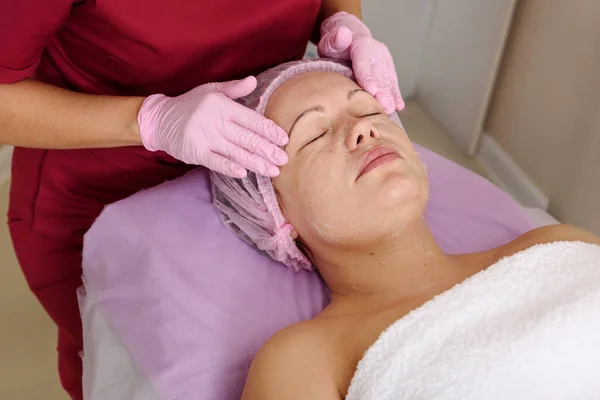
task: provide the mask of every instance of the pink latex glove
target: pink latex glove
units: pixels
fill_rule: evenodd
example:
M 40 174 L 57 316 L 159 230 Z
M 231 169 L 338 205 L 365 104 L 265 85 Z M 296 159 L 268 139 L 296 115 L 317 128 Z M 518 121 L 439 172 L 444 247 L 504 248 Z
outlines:
M 286 153 L 280 147 L 288 143 L 288 136 L 285 131 L 270 120 L 233 100 L 251 94 L 257 84 L 256 78 L 251 76 L 243 80 L 205 84 L 177 97 L 168 97 L 160 94 L 149 96 L 143 103 L 138 115 L 138 120 L 142 141 L 145 148 L 151 151 L 163 150 L 172 156 L 188 164 L 202 165 L 210 169 L 229 176 L 241 178 L 246 176 L 247 169 L 263 175 L 273 177 L 279 174 L 278 166 L 285 165 L 288 160 Z
M 350 61 L 358 84 L 375 97 L 387 114 L 391 114 L 394 110 L 401 110 L 406 106 L 400 93 L 396 71 L 392 57 L 386 45 L 374 39 L 369 29 L 360 19 L 353 15 L 345 12 L 338 12 L 325 20 L 321 26 L 321 39 L 318 45 L 319 56 Z

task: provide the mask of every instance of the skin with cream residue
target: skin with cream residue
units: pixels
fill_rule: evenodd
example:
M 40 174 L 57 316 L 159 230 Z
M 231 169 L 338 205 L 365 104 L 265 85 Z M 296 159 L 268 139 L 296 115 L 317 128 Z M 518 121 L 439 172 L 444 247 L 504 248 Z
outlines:
M 272 182 L 281 195 L 280 201 L 284 204 L 286 217 L 296 229 L 301 239 L 314 251 L 320 246 L 336 246 L 361 245 L 367 240 L 377 240 L 394 235 L 402 228 L 402 221 L 393 222 L 398 216 L 404 199 L 413 196 L 420 197 L 419 203 L 424 204 L 427 198 L 427 184 L 421 162 L 404 131 L 386 116 L 377 101 L 366 92 L 356 92 L 349 101 L 347 92 L 360 88 L 354 82 L 338 74 L 317 72 L 303 74 L 287 81 L 270 98 L 265 115 L 289 131 L 296 117 L 305 109 L 318 105 L 326 111 L 309 113 L 296 123 L 290 137 L 290 142 L 286 148 L 290 161 L 281 171 L 281 175 Z M 398 165 L 380 167 L 356 180 L 364 152 L 382 144 L 396 149 L 405 158 L 391 163 Z M 365 139 L 358 145 L 352 143 L 360 134 Z M 380 137 L 377 141 L 370 136 L 370 131 L 375 131 Z M 371 198 L 374 192 L 379 192 L 379 199 Z M 327 132 L 324 136 L 311 142 L 323 132 Z M 387 226 L 387 231 L 380 230 L 382 226 Z M 375 237 L 367 237 L 371 232 Z M 380 211 L 383 207 L 387 214 Z

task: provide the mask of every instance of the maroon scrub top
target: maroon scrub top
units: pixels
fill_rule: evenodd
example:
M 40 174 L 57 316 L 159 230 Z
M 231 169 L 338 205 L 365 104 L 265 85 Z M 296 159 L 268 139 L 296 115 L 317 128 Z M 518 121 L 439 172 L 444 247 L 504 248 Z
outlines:
M 86 93 L 123 95 L 180 94 L 204 83 L 242 78 L 283 62 L 301 58 L 310 35 L 320 7 L 321 0 L 37 0 L 0 0 L 0 83 L 12 83 L 35 75 L 37 79 Z
M 122 95 L 180 94 L 204 83 L 242 78 L 283 62 L 302 58 L 322 1 L 315 0 L 0 0 L 0 84 L 16 82 L 30 77 L 82 93 Z M 50 150 L 16 148 L 13 157 L 9 213 L 9 226 L 17 257 L 30 288 L 58 327 L 58 366 L 61 383 L 73 400 L 82 399 L 81 374 L 82 333 L 76 291 L 81 284 L 83 236 L 105 205 L 183 174 L 191 168 L 161 152 L 150 153 L 140 146 L 104 149 Z

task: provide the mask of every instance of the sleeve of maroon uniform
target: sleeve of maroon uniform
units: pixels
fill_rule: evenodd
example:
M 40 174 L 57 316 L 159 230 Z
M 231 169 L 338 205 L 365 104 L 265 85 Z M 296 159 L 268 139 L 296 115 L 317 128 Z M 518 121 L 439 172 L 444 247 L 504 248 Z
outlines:
M 13 83 L 30 77 L 38 65 L 46 45 L 50 42 L 67 19 L 75 0 L 0 0 L 0 84 Z

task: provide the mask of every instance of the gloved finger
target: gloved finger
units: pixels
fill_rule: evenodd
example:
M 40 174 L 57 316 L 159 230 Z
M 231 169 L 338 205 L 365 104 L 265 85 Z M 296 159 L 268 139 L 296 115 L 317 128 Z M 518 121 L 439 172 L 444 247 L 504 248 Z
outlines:
M 405 102 L 402 97 L 401 94 L 400 90 L 397 84 L 394 88 L 392 93 L 393 93 L 395 105 L 396 110 L 400 111 L 404 109 L 405 107 Z
M 237 146 L 230 142 L 229 145 L 223 147 L 218 150 L 219 154 L 224 156 L 247 169 L 259 174 L 270 177 L 275 177 L 279 175 L 279 168 L 274 164 L 258 155 L 252 153 L 243 148 Z
M 390 92 L 386 91 L 380 91 L 375 97 L 378 102 L 382 107 L 384 111 L 384 113 L 388 115 L 395 111 L 396 107 L 394 98 Z
M 357 55 L 353 55 L 352 61 L 354 73 L 359 84 L 362 87 L 374 97 L 377 93 L 379 88 L 376 80 L 373 73 L 371 64 L 370 60 L 368 56 L 366 57 Z
M 269 141 L 279 146 L 285 146 L 289 141 L 288 134 L 274 122 L 255 111 L 235 102 L 235 108 L 232 114 L 231 119 L 233 122 L 258 134 Z
M 285 165 L 288 161 L 288 157 L 285 151 L 252 131 L 239 125 L 236 125 L 226 130 L 224 136 L 232 143 L 247 150 L 251 153 L 256 154 L 273 163 L 280 166 Z
M 254 91 L 257 85 L 257 79 L 253 76 L 249 76 L 241 80 L 222 82 L 215 82 L 210 84 L 214 90 L 224 94 L 230 98 L 234 100 L 248 95 Z
M 348 49 L 352 43 L 353 35 L 352 31 L 343 25 L 335 30 L 327 33 L 321 38 L 317 47 L 318 53 L 320 57 L 326 57 L 342 59 L 349 59 Z
M 374 77 L 377 81 L 377 92 L 374 96 L 383 108 L 385 113 L 389 115 L 396 109 L 395 99 L 392 92 L 395 85 L 395 78 L 391 75 L 395 75 L 395 71 L 391 70 L 390 64 L 385 62 L 381 62 L 372 64 L 372 72 Z
M 245 168 L 240 165 L 221 155 L 216 153 L 212 153 L 205 158 L 204 166 L 213 171 L 229 176 L 236 178 L 243 178 L 247 176 L 247 172 Z
M 390 54 L 388 64 L 388 68 L 392 82 L 390 86 L 391 91 L 391 95 L 392 95 L 394 99 L 395 109 L 400 110 L 404 109 L 405 103 L 402 97 L 399 86 L 398 77 L 396 71 L 395 65 L 393 59 Z

